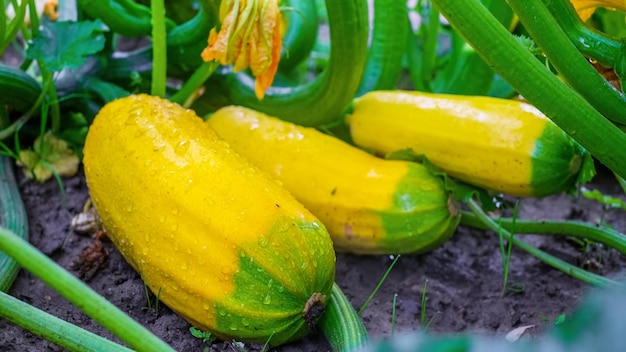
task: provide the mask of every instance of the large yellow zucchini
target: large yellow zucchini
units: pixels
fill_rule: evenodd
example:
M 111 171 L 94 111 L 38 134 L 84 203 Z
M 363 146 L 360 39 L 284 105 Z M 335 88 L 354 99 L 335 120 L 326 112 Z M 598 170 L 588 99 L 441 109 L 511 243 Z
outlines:
M 192 112 L 165 100 L 145 95 L 137 95 L 117 100 L 106 105 L 97 116 L 88 133 L 84 153 L 85 172 L 92 199 L 107 233 L 128 262 L 138 271 L 152 291 L 159 294 L 159 299 L 194 325 L 219 337 L 264 342 L 271 336 L 270 344 L 277 345 L 303 336 L 319 314 L 333 284 L 335 258 L 331 240 L 323 225 L 275 181 L 239 156 Z
M 327 226 L 337 251 L 368 254 L 411 253 L 427 251 L 443 243 L 454 231 L 459 221 L 455 202 L 450 200 L 441 179 L 433 175 L 420 164 L 403 161 L 391 161 L 378 158 L 314 129 L 297 126 L 246 108 L 231 106 L 219 110 L 208 119 L 207 123 L 238 152 L 262 169 L 273 175 L 301 202 Z
M 384 155 L 398 150 L 412 149 L 414 153 L 425 156 L 434 164 L 458 179 L 480 187 L 517 196 L 533 196 L 540 197 L 570 189 L 574 186 L 586 151 L 534 107 L 523 102 L 487 97 L 473 97 L 397 91 L 379 91 L 369 93 L 355 100 L 354 109 L 348 119 L 352 138 L 357 145 Z

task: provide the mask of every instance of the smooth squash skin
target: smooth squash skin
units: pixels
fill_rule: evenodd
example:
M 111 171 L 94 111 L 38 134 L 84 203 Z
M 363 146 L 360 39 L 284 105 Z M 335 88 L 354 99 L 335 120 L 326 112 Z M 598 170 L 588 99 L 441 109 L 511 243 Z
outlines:
M 405 149 L 412 149 L 414 153 L 425 156 L 434 164 L 452 176 L 470 184 L 495 191 L 521 197 L 530 196 L 540 197 L 561 192 L 573 188 L 585 154 L 585 150 L 533 106 L 522 102 L 488 97 L 477 97 L 396 91 L 379 91 L 369 93 L 355 100 L 352 113 L 347 117 L 352 139 L 359 146 L 383 154 Z
M 220 109 L 208 119 L 207 123 L 238 152 L 260 168 L 277 178 L 291 193 L 325 224 L 330 233 L 337 251 L 365 254 L 384 254 L 413 253 L 427 251 L 445 242 L 455 230 L 459 220 L 454 202 L 450 201 L 441 179 L 431 174 L 420 164 L 403 161 L 391 161 L 378 158 L 314 129 L 298 126 L 243 107 L 230 106 Z
M 334 280 L 335 256 L 330 238 L 324 226 L 274 180 L 238 155 L 191 111 L 162 99 L 145 95 L 134 95 L 108 103 L 97 116 L 88 133 L 84 151 L 85 172 L 92 199 L 107 233 L 128 262 L 136 269 L 159 299 L 199 329 L 206 330 L 223 339 L 234 338 L 245 341 L 269 342 L 278 345 L 301 337 L 308 332 L 321 312 Z

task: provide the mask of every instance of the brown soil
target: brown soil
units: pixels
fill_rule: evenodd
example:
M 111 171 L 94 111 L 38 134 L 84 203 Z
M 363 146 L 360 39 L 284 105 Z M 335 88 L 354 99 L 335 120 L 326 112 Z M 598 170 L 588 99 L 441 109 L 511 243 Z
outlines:
M 449 332 L 472 331 L 502 336 L 516 327 L 535 325 L 529 332 L 531 336 L 539 334 L 549 327 L 557 316 L 571 311 L 590 287 L 544 264 L 515 248 L 511 257 L 510 282 L 524 286 L 520 292 L 509 291 L 501 298 L 503 272 L 498 239 L 494 232 L 471 229 L 462 226 L 444 246 L 428 254 L 402 256 L 381 288 L 362 315 L 363 320 L 371 336 L 381 338 L 391 336 L 393 296 L 397 294 L 395 332 L 421 330 L 422 292 L 427 281 L 425 316 L 430 332 Z M 53 180 L 40 185 L 26 180 L 21 180 L 21 190 L 29 218 L 31 242 L 66 269 L 78 274 L 73 264 L 94 239 L 76 234 L 69 230 L 70 219 L 80 211 L 89 196 L 83 176 L 64 180 L 66 200 Z M 143 282 L 108 241 L 102 245 L 111 254 L 105 267 L 94 275 L 88 282 L 91 287 L 179 351 L 240 351 L 231 341 L 217 341 L 210 345 L 192 336 L 189 331 L 189 324 L 165 307 L 161 307 L 158 312 L 147 308 Z M 520 202 L 521 218 L 577 219 L 591 222 L 606 221 L 622 232 L 626 230 L 626 219 L 622 210 L 604 210 L 596 202 L 559 195 L 540 200 L 526 199 Z M 22 270 L 9 294 L 63 319 L 113 340 L 118 340 L 31 274 Z M 358 308 L 364 303 L 392 261 L 389 256 L 362 256 L 338 254 L 336 280 L 354 306 Z M 0 345 L 3 351 L 58 351 L 62 349 L 6 321 L 0 321 Z M 575 243 L 563 237 L 524 236 L 525 240 L 571 263 L 577 264 L 586 260 Z M 271 350 L 282 351 L 329 351 L 330 347 L 321 334 L 314 334 L 305 340 Z M 613 278 L 626 263 L 623 257 L 613 250 L 601 249 L 602 273 Z M 591 186 L 609 194 L 620 194 L 620 189 L 606 173 L 597 177 Z M 259 350 L 260 346 L 245 344 L 246 351 Z M 593 252 L 591 258 L 598 258 L 600 252 Z

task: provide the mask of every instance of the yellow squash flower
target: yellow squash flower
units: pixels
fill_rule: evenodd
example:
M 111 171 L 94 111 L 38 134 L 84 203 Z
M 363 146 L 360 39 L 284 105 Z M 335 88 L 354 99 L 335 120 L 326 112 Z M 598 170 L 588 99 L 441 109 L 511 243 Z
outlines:
M 626 11 L 626 0 L 570 0 L 580 17 L 583 21 L 587 21 L 592 15 L 597 7 L 602 7 L 619 10 Z
M 207 46 L 201 54 L 204 61 L 218 60 L 222 65 L 233 64 L 235 72 L 249 67 L 256 79 L 255 84 L 255 93 L 259 100 L 263 98 L 267 89 L 271 86 L 278 67 L 282 43 L 281 30 L 280 32 L 281 15 L 278 4 L 279 0 L 222 0 L 220 7 L 220 17 L 221 27 L 218 34 L 214 28 L 210 33 Z

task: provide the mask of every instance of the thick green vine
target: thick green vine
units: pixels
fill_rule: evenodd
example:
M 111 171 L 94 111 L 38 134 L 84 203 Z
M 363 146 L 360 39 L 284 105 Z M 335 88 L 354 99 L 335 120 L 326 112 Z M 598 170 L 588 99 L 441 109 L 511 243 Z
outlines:
M 368 21 L 367 0 L 326 0 L 326 4 L 330 26 L 331 56 L 328 65 L 323 72 L 310 83 L 294 87 L 272 87 L 267 90 L 263 100 L 258 100 L 254 93 L 254 80 L 245 73 L 232 74 L 229 79 L 230 96 L 233 103 L 237 105 L 242 105 L 301 125 L 312 126 L 318 126 L 336 119 L 347 106 L 357 91 L 366 60 L 367 53 Z

